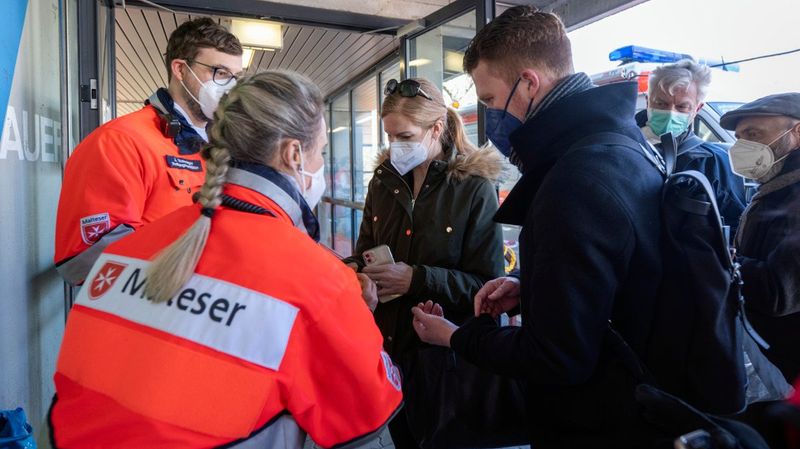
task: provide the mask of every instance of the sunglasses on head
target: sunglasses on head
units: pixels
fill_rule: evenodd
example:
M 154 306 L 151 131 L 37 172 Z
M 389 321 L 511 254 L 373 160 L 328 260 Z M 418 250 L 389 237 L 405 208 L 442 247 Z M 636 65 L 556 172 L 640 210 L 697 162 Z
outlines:
M 410 97 L 421 96 L 433 102 L 433 100 L 421 87 L 420 83 L 414 80 L 409 79 L 399 82 L 395 79 L 390 79 L 387 83 L 384 90 L 384 94 L 388 96 L 398 92 L 401 97 Z

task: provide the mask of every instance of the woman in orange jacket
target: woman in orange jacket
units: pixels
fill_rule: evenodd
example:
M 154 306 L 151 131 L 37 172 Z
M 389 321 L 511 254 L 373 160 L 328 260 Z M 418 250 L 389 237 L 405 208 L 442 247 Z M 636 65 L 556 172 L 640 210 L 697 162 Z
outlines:
M 179 447 L 245 447 L 300 448 L 307 433 L 323 448 L 372 438 L 401 407 L 400 376 L 382 348 L 382 337 L 364 300 L 357 276 L 318 244 L 318 224 L 306 199 L 318 196 L 326 137 L 322 97 L 316 87 L 300 75 L 287 72 L 263 72 L 240 82 L 221 102 L 205 153 L 208 171 L 196 205 L 184 207 L 108 247 L 95 264 L 69 317 L 55 375 L 57 395 L 50 414 L 54 447 L 174 448 Z M 373 285 L 368 302 L 376 303 Z

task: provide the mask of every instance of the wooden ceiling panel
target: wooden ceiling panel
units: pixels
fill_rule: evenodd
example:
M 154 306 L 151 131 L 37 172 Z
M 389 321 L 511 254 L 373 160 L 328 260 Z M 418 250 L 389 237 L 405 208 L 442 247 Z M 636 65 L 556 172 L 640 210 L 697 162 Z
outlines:
M 284 48 L 278 51 L 257 50 L 246 73 L 251 74 L 270 69 L 294 70 L 307 76 L 318 85 L 326 96 L 394 51 L 400 43 L 391 36 L 376 34 L 364 34 L 306 26 L 283 24 Z M 157 88 L 167 86 L 167 73 L 163 62 L 169 35 L 183 22 L 200 16 L 184 14 L 173 14 L 152 9 L 129 6 L 124 9 L 118 9 L 116 15 L 117 115 L 135 111 Z M 214 17 L 221 24 L 229 18 Z

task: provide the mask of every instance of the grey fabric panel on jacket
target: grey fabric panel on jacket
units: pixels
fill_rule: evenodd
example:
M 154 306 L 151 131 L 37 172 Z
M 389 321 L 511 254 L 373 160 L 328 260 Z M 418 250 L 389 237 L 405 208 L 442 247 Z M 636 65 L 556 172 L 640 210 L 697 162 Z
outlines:
M 105 235 L 93 245 L 81 253 L 58 265 L 56 268 L 60 275 L 68 282 L 73 285 L 80 285 L 85 279 L 95 262 L 108 245 L 134 232 L 134 228 L 123 224 L 116 227 Z

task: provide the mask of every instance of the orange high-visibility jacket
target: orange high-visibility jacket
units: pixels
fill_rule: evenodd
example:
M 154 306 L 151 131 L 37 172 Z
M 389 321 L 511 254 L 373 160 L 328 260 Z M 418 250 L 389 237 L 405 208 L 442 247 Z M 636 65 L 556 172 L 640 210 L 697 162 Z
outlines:
M 55 262 L 59 271 L 66 280 L 74 284 L 82 283 L 98 256 L 107 245 L 138 228 L 192 202 L 192 196 L 204 182 L 205 165 L 199 154 L 180 154 L 172 138 L 165 136 L 161 130 L 161 119 L 151 104 L 138 111 L 118 118 L 101 126 L 79 144 L 67 162 L 57 213 L 55 251 Z
M 305 431 L 322 447 L 339 447 L 373 438 L 401 406 L 400 375 L 382 348 L 382 338 L 363 299 L 355 273 L 294 226 L 303 220 L 263 195 L 240 186 L 228 184 L 226 193 L 275 212 L 276 218 L 221 207 L 213 217 L 210 235 L 194 276 L 169 302 L 153 303 L 143 295 L 147 262 L 191 226 L 200 214 L 199 206 L 185 207 L 109 246 L 93 267 L 68 318 L 55 376 L 57 395 L 50 416 L 56 448 L 204 448 L 228 444 L 276 449 L 302 447 Z

